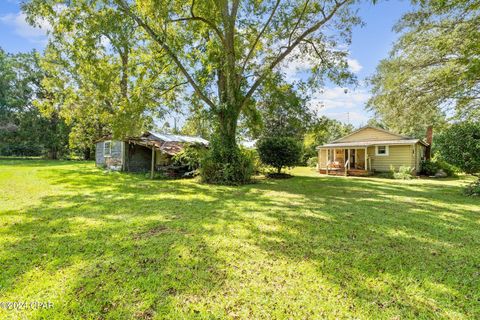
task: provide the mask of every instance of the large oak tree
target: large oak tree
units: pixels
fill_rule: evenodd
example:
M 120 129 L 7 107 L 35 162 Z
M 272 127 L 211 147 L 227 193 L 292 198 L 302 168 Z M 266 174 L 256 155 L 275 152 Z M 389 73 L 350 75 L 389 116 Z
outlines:
M 201 101 L 199 106 L 209 112 L 215 125 L 215 135 L 212 152 L 219 163 L 228 165 L 236 161 L 232 157 L 238 153 L 236 138 L 238 121 L 241 115 L 252 116 L 256 114 L 255 99 L 262 84 L 285 64 L 300 63 L 309 66 L 309 84 L 314 87 L 322 85 L 325 76 L 337 83 L 347 83 L 353 80 L 346 61 L 352 26 L 360 22 L 353 9 L 354 0 L 264 0 L 206 0 L 202 1 L 158 0 L 79 0 L 71 1 L 49 0 L 29 0 L 24 7 L 32 19 L 47 18 L 59 35 L 66 26 L 74 32 L 78 28 L 89 28 L 95 21 L 85 21 L 83 11 L 96 12 L 108 11 L 118 16 L 120 21 L 130 21 L 111 28 L 120 32 L 125 25 L 141 34 L 136 45 L 157 56 L 160 62 L 155 67 L 169 66 L 168 72 L 160 72 L 159 77 L 173 86 L 164 88 L 170 92 L 189 92 L 193 100 Z M 61 19 L 68 14 L 70 19 Z

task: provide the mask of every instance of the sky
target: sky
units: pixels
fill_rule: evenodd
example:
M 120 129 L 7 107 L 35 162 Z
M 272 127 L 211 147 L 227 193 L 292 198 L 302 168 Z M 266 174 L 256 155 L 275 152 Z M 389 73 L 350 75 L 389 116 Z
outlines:
M 370 95 L 365 79 L 373 74 L 378 63 L 382 59 L 387 57 L 393 43 L 398 36 L 391 29 L 401 16 L 412 8 L 409 1 L 379 1 L 374 5 L 369 1 L 364 2 L 359 8 L 359 14 L 366 25 L 354 28 L 352 43 L 350 47 L 350 56 L 348 60 L 351 71 L 355 73 L 359 81 L 359 85 L 355 88 L 348 88 L 347 94 L 344 87 L 337 87 L 328 83 L 324 89 L 317 92 L 312 96 L 311 107 L 317 110 L 320 115 L 324 115 L 343 122 L 352 124 L 357 127 L 365 124 L 372 115 L 364 107 Z M 29 51 L 33 49 L 43 50 L 47 42 L 46 27 L 40 28 L 32 28 L 25 20 L 25 15 L 20 11 L 19 0 L 0 0 L 0 47 L 6 51 L 13 53 Z M 300 76 L 305 65 L 300 62 L 296 65 L 290 65 L 286 75 L 292 79 Z

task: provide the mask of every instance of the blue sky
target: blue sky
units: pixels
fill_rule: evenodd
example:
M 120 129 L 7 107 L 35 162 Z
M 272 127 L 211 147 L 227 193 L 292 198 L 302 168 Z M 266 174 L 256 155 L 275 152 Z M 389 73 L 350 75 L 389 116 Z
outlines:
M 350 121 L 353 125 L 358 126 L 366 123 L 371 115 L 363 108 L 370 94 L 368 88 L 364 83 L 365 78 L 371 75 L 379 61 L 387 56 L 392 44 L 397 36 L 392 30 L 394 23 L 406 12 L 411 8 L 410 1 L 381 1 L 374 5 L 368 1 L 360 6 L 359 13 L 366 25 L 355 29 L 353 35 L 353 40 L 350 50 L 351 54 L 349 61 L 351 68 L 355 73 L 361 84 L 355 89 L 350 88 L 346 95 L 343 88 L 328 85 L 322 92 L 315 93 L 310 105 L 317 110 L 321 114 L 345 122 Z M 30 27 L 25 21 L 25 17 L 20 11 L 19 0 L 0 0 L 0 47 L 9 52 L 23 52 L 33 49 L 42 50 L 46 44 L 45 27 L 41 30 Z M 297 67 L 290 70 L 290 77 L 297 77 L 301 72 L 301 64 Z

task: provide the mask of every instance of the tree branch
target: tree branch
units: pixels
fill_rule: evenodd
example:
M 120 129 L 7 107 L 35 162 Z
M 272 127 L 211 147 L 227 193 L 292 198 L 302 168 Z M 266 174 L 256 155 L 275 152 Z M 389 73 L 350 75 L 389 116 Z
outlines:
M 177 88 L 178 87 L 188 84 L 188 81 L 183 82 L 179 83 L 178 83 L 162 91 L 159 95 L 159 96 L 163 96 L 167 94 L 169 92 Z M 155 87 L 155 89 L 161 89 L 156 87 Z
M 255 48 L 261 37 L 270 23 L 280 3 L 280 0 L 277 0 L 277 1 L 267 21 L 260 32 L 257 36 L 245 59 L 241 70 L 243 71 L 245 68 L 248 61 L 251 57 Z
M 173 51 L 157 33 L 144 21 L 139 17 L 132 12 L 129 7 L 127 3 L 123 0 L 115 0 L 122 10 L 142 27 L 152 38 L 155 41 L 161 46 L 174 62 L 186 78 L 195 91 L 200 97 L 203 101 L 213 109 L 217 106 L 209 99 L 197 84 L 192 77 L 188 72 L 180 60 L 177 56 Z
M 307 5 L 308 7 L 309 0 L 306 0 L 305 4 L 300 16 L 291 32 L 289 36 L 288 45 L 292 44 L 291 43 L 291 40 L 293 36 L 294 33 L 298 27 L 299 24 L 303 18 L 304 15 L 306 11 Z
M 253 84 L 246 94 L 244 100 L 242 101 L 241 108 L 249 100 L 262 82 L 266 77 L 269 71 L 270 71 L 274 68 L 290 54 L 292 50 L 296 48 L 307 36 L 316 31 L 331 19 L 341 6 L 342 6 L 350 0 L 344 0 L 340 2 L 337 2 L 328 15 L 323 19 L 306 30 L 294 41 L 291 45 L 287 46 L 286 50 L 277 57 L 269 64 L 267 68 L 257 79 Z
M 194 13 L 194 8 L 195 0 L 192 0 L 192 5 L 191 3 L 190 11 L 191 17 L 181 18 L 169 20 L 172 22 L 191 21 L 199 21 L 203 22 L 212 28 L 219 38 L 222 43 L 225 43 L 225 40 L 220 30 L 213 22 L 205 18 L 197 16 Z

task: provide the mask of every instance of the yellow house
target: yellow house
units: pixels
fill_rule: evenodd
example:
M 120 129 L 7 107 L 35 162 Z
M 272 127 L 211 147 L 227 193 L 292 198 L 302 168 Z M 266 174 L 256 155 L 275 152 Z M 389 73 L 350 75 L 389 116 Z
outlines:
M 362 175 L 367 175 L 376 172 L 384 172 L 388 171 L 393 167 L 396 171 L 401 166 L 412 168 L 412 173 L 416 174 L 420 169 L 421 160 L 425 159 L 426 149 L 429 144 L 421 140 L 396 134 L 382 129 L 369 126 L 365 126 L 346 136 L 324 145 L 317 147 L 318 153 L 318 169 L 320 173 L 329 174 Z

